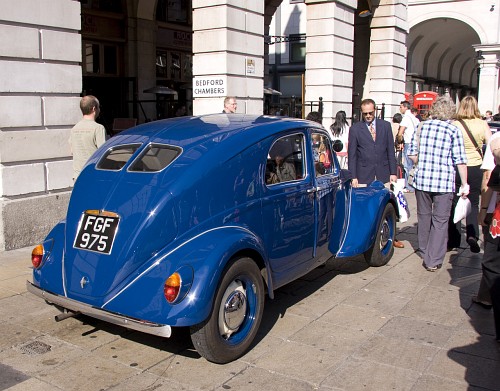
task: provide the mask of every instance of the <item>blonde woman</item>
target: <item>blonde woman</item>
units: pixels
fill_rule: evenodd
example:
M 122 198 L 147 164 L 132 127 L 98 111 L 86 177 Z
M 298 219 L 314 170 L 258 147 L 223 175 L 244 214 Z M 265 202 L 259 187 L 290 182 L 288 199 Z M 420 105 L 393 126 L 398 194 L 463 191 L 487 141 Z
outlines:
M 461 130 L 463 138 L 467 160 L 467 177 L 470 190 L 468 197 L 471 203 L 471 212 L 466 219 L 466 239 L 472 253 L 480 253 L 480 248 L 478 242 L 479 234 L 478 221 L 479 201 L 481 190 L 482 173 L 481 166 L 483 158 L 482 148 L 483 144 L 486 144 L 491 136 L 491 131 L 486 121 L 482 119 L 476 99 L 472 96 L 466 96 L 461 101 L 456 116 L 457 120 L 452 123 Z M 459 248 L 461 241 L 461 221 L 454 225 L 452 216 L 449 221 L 448 249 Z M 455 195 L 451 212 L 451 217 L 454 213 L 455 207 L 459 197 Z M 461 184 L 460 178 L 457 173 L 455 185 L 457 191 Z

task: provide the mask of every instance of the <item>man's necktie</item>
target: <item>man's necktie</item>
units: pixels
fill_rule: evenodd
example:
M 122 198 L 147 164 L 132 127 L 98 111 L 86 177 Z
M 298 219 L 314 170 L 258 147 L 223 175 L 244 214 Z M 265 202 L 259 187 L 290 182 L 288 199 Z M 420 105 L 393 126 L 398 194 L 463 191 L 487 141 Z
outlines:
M 369 128 L 370 132 L 372 136 L 374 142 L 376 139 L 376 134 L 375 127 L 373 123 L 374 122 L 370 123 Z

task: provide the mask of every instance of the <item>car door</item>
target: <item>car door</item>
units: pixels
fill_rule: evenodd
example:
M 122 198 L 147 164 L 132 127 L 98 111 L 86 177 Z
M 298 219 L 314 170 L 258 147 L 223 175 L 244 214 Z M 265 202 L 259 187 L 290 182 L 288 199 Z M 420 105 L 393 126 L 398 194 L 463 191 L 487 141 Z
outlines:
M 315 243 L 315 194 L 311 192 L 313 176 L 310 172 L 307 164 L 306 135 L 305 131 L 295 131 L 273 139 L 267 152 L 267 157 L 265 173 L 265 187 L 262 200 L 262 212 L 264 232 L 264 237 L 268 251 L 268 257 L 275 285 L 279 286 L 296 278 L 309 268 L 313 258 Z
M 331 141 L 326 132 L 316 129 L 310 129 L 310 143 L 312 162 L 314 168 L 313 191 L 315 195 L 314 199 L 315 217 L 316 215 L 315 228 L 316 245 L 314 255 L 317 263 L 321 263 L 327 260 L 332 254 L 331 249 L 338 248 L 343 226 L 343 196 L 337 197 L 337 192 L 342 191 L 340 184 L 340 169 L 338 161 L 332 148 Z M 336 210 L 341 212 L 336 217 Z M 336 230 L 334 233 L 334 220 Z M 337 205 L 338 202 L 342 203 L 342 205 Z

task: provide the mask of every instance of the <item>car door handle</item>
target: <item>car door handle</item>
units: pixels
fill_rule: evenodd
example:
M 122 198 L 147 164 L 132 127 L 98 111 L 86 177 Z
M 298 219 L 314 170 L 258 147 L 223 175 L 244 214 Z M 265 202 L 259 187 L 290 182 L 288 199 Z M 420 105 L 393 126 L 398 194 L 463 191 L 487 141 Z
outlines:
M 317 192 L 321 190 L 321 187 L 314 187 L 309 189 L 308 188 L 307 193 L 313 193 Z

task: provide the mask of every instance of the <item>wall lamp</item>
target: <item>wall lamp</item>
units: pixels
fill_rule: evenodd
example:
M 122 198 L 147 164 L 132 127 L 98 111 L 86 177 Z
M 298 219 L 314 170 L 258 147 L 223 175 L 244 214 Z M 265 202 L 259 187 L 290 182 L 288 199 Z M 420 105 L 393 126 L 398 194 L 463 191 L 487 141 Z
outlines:
M 490 12 L 493 12 L 495 7 L 494 3 L 493 5 L 492 3 L 490 10 Z
M 373 15 L 371 11 L 369 10 L 364 10 L 360 12 L 359 12 L 358 16 L 363 18 L 372 16 Z

